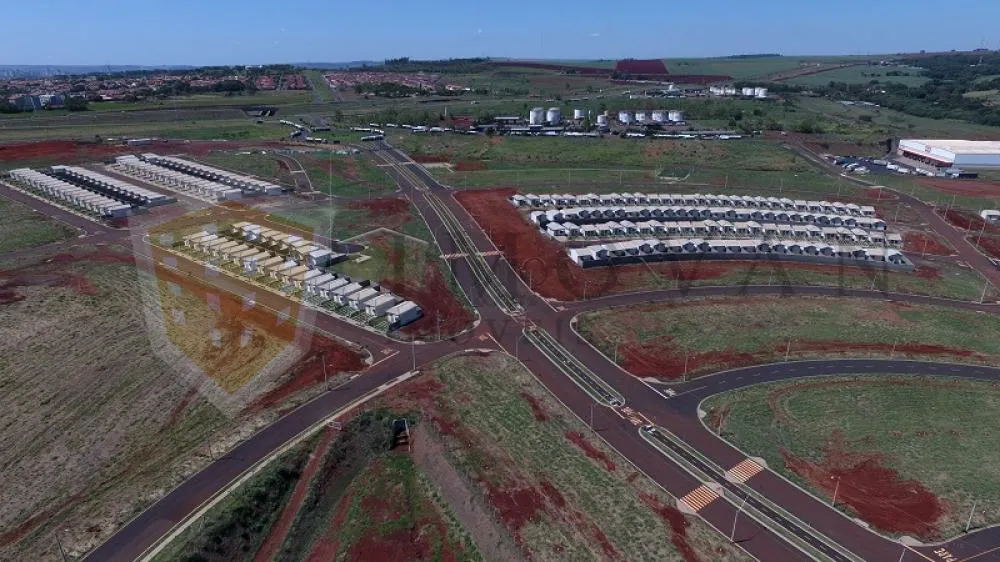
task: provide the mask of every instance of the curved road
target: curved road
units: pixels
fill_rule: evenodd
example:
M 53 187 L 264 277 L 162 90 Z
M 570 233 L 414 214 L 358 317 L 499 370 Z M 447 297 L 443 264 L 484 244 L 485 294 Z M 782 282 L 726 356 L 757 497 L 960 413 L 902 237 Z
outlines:
M 525 310 L 511 317 L 500 310 L 478 263 L 471 256 L 450 261 L 455 276 L 483 318 L 479 328 L 453 341 L 407 347 L 321 314 L 317 323 L 325 330 L 363 340 L 369 348 L 382 345 L 390 354 L 351 383 L 327 392 L 276 421 L 166 495 L 88 555 L 91 560 L 133 560 L 219 490 L 277 448 L 323 418 L 406 372 L 450 353 L 476 348 L 499 348 L 514 354 L 581 419 L 593 418 L 601 437 L 678 498 L 704 484 L 678 465 L 657 453 L 622 414 L 613 408 L 591 408 L 596 402 L 523 336 L 522 327 L 532 325 L 548 331 L 570 353 L 625 397 L 628 406 L 651 422 L 671 432 L 719 467 L 730 468 L 746 459 L 743 454 L 706 430 L 697 417 L 696 406 L 705 396 L 754 383 L 838 373 L 932 373 L 1000 381 L 1000 368 L 905 361 L 852 360 L 799 362 L 757 366 L 705 377 L 674 387 L 678 395 L 669 399 L 613 364 L 572 330 L 572 317 L 584 310 L 690 296 L 781 294 L 785 287 L 707 287 L 616 296 L 579 303 L 558 303 L 558 309 L 529 290 L 502 256 L 490 255 L 481 257 L 492 276 Z M 987 529 L 958 538 L 941 547 L 908 549 L 863 527 L 767 470 L 751 478 L 746 484 L 814 528 L 815 533 L 866 560 L 948 560 L 933 551 L 943 547 L 959 561 L 975 555 L 979 561 L 990 560 L 987 550 L 1000 545 L 1000 529 Z M 383 144 L 374 154 L 391 166 L 385 167 L 426 220 L 443 253 L 461 253 L 462 246 L 446 225 L 442 215 L 449 213 L 480 252 L 495 249 L 483 231 L 443 186 L 400 152 Z M 786 539 L 749 516 L 739 517 L 735 535 L 741 547 L 760 560 L 810 560 L 808 556 L 791 545 Z M 916 296 L 822 287 L 792 287 L 795 294 L 842 295 L 944 305 L 993 313 L 995 306 Z M 697 513 L 726 536 L 739 509 L 728 501 L 713 501 Z M 238 289 L 241 282 L 224 278 Z

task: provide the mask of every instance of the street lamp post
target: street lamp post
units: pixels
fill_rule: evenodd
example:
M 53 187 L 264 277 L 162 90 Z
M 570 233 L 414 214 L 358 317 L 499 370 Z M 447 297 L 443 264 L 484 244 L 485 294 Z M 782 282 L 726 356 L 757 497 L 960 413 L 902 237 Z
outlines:
M 738 517 L 744 508 L 748 499 L 748 496 L 744 496 L 743 501 L 739 508 L 734 516 L 734 519 L 730 539 L 731 542 L 735 542 L 735 533 L 737 522 Z
M 831 507 L 836 505 L 836 499 L 838 494 L 840 481 L 840 477 L 836 477 L 836 483 L 834 492 L 831 503 Z
M 597 402 L 596 401 L 591 404 L 590 409 L 590 428 L 593 433 L 594 430 L 594 409 L 597 404 Z

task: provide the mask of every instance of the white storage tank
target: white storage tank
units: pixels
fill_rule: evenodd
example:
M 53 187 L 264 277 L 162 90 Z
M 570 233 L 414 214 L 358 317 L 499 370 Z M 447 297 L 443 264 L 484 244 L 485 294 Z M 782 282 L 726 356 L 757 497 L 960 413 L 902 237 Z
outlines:
M 632 116 L 630 112 L 626 111 L 620 111 L 618 114 L 618 119 L 620 123 L 628 125 L 632 122 Z
M 647 115 L 645 111 L 639 111 L 635 112 L 635 121 L 639 123 L 645 122 L 647 119 Z
M 545 117 L 545 111 L 542 107 L 538 107 L 531 110 L 529 114 L 529 125 L 543 125 Z
M 660 110 L 652 112 L 651 117 L 652 121 L 660 123 L 666 122 L 668 119 L 668 113 L 665 111 Z
M 683 111 L 677 110 L 670 110 L 668 113 L 668 117 L 669 121 L 674 122 L 679 122 L 684 121 L 684 116 Z
M 767 88 L 761 87 L 757 87 L 755 88 L 754 89 L 754 96 L 757 98 L 766 98 L 768 94 L 768 92 Z
M 560 123 L 561 117 L 561 110 L 557 107 L 552 107 L 547 110 L 546 119 L 547 123 L 551 125 L 556 125 Z
M 751 97 L 755 95 L 755 91 L 753 87 L 743 87 L 742 90 L 742 95 L 745 96 Z
M 573 112 L 573 116 L 574 120 L 580 120 L 584 119 L 586 115 L 584 110 L 580 109 L 574 109 Z
M 608 125 L 608 116 L 603 114 L 597 116 L 597 125 L 603 127 L 607 127 Z

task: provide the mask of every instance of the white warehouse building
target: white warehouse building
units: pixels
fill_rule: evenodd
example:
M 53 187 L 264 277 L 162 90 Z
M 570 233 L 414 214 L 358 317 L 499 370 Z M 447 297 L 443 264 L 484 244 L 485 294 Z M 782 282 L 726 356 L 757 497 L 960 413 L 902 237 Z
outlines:
M 1000 168 L 1000 141 L 939 140 L 901 139 L 897 148 L 897 152 L 900 156 L 927 163 L 940 168 L 956 167 L 961 168 Z

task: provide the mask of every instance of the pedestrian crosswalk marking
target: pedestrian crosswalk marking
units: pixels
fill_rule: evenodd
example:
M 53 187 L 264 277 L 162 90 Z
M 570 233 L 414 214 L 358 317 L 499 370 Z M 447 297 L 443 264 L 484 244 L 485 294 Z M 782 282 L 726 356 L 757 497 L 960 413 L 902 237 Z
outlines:
M 729 480 L 740 483 L 743 483 L 764 470 L 763 466 L 751 459 L 746 459 L 726 472 L 726 476 Z
M 469 257 L 467 253 L 456 252 L 458 253 L 454 253 L 442 254 L 441 258 L 447 260 L 464 258 Z M 498 250 L 489 250 L 491 251 L 478 252 L 477 255 L 485 257 L 493 256 L 497 256 L 502 254 L 502 252 Z
M 688 506 L 693 511 L 697 512 L 704 508 L 720 497 L 718 494 L 706 485 L 703 485 L 686 495 L 680 500 Z

